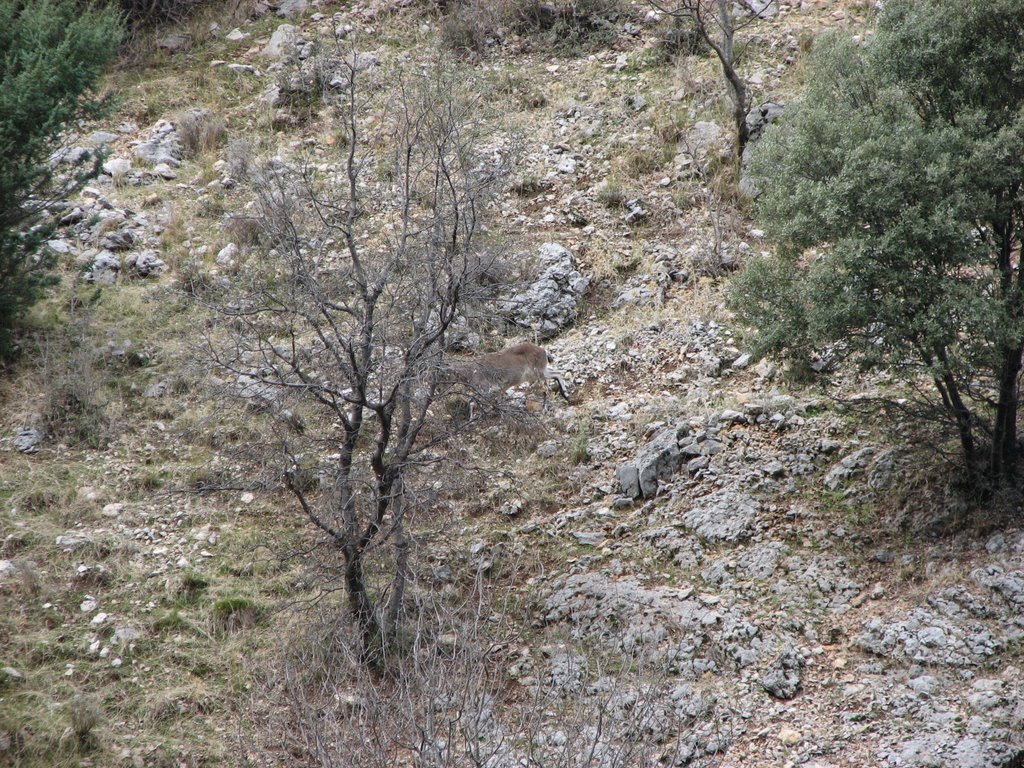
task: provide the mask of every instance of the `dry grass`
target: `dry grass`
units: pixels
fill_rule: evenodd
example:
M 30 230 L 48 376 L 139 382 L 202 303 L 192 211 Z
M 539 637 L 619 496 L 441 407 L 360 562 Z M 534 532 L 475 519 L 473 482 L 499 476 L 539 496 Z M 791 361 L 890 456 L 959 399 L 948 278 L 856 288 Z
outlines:
M 181 139 L 185 156 L 193 159 L 204 155 L 220 146 L 226 138 L 226 128 L 224 118 L 207 109 L 191 109 L 180 116 L 177 121 L 179 135 Z

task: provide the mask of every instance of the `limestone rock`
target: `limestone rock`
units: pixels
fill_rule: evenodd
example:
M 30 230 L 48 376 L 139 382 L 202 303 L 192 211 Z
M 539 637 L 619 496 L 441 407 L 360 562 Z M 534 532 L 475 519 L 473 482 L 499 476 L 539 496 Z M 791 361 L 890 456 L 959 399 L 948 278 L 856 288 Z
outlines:
M 772 696 L 782 700 L 792 699 L 800 689 L 804 662 L 803 657 L 791 646 L 785 649 L 762 676 L 759 681 L 763 689 Z
M 182 154 L 182 147 L 175 126 L 167 120 L 160 120 L 153 128 L 150 137 L 136 145 L 134 152 L 135 158 L 153 167 L 164 163 L 173 168 L 180 166 Z
M 549 338 L 575 321 L 578 313 L 578 305 L 590 284 L 590 279 L 580 272 L 575 258 L 569 250 L 555 243 L 546 243 L 540 247 L 539 260 L 543 272 L 527 289 L 509 298 L 507 316 L 517 326 L 535 331 L 542 338 Z
M 261 55 L 273 59 L 281 59 L 295 55 L 299 36 L 299 30 L 291 24 L 281 24 L 273 33 L 270 40 L 263 50 Z
M 43 442 L 45 435 L 39 428 L 33 427 L 26 427 L 19 430 L 13 441 L 13 445 L 16 450 L 20 452 L 29 454 L 37 452 L 41 443 Z
M 620 488 L 622 493 L 633 498 L 652 497 L 657 494 L 659 482 L 670 479 L 681 468 L 684 458 L 679 449 L 679 432 L 686 427 L 671 427 L 658 432 L 644 447 L 633 461 L 618 468 L 618 477 Z
M 750 537 L 760 508 L 759 503 L 747 495 L 728 488 L 723 488 L 700 500 L 698 504 L 682 515 L 682 521 L 696 533 L 708 542 L 736 542 Z
M 101 250 L 93 259 L 90 268 L 83 276 L 86 281 L 102 285 L 113 285 L 116 281 L 121 269 L 121 262 L 115 254 L 108 250 Z
M 135 254 L 131 254 L 125 259 L 124 266 L 126 270 L 140 277 L 146 277 L 158 274 L 166 270 L 167 266 L 165 262 L 159 258 L 158 252 L 154 250 L 145 250 Z

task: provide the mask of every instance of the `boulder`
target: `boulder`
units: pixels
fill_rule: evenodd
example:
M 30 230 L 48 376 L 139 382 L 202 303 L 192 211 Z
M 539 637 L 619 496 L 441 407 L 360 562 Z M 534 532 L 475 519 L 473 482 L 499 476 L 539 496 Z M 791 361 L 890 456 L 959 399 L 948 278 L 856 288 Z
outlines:
M 161 120 L 154 127 L 150 138 L 139 143 L 135 148 L 134 152 L 135 158 L 151 166 L 157 166 L 163 163 L 175 168 L 181 165 L 182 148 L 176 128 L 173 124 L 165 120 Z
M 295 54 L 299 35 L 296 27 L 290 24 L 281 24 L 273 33 L 270 40 L 263 50 L 261 55 L 273 59 L 282 59 Z
M 511 297 L 508 301 L 507 317 L 515 325 L 535 331 L 542 338 L 549 338 L 576 320 L 579 303 L 590 284 L 590 278 L 580 272 L 575 258 L 569 250 L 555 243 L 546 243 L 540 247 L 539 260 L 543 272 L 527 289 Z
M 792 699 L 800 689 L 804 662 L 803 658 L 792 646 L 788 646 L 761 677 L 759 681 L 763 689 L 772 696 L 778 699 L 785 700 Z
M 277 15 L 283 18 L 292 18 L 304 14 L 308 8 L 308 0 L 282 0 L 276 11 Z
M 652 497 L 658 492 L 659 482 L 668 480 L 681 468 L 684 458 L 679 448 L 679 432 L 686 427 L 674 426 L 660 431 L 644 446 L 633 461 L 618 468 L 618 479 L 621 491 L 625 495 L 633 498 Z
M 89 269 L 83 277 L 86 281 L 102 285 L 110 285 L 115 283 L 121 268 L 121 262 L 115 254 L 108 250 L 102 250 L 95 256 Z
M 16 450 L 23 453 L 34 453 L 38 451 L 39 445 L 43 442 L 45 435 L 39 428 L 33 427 L 26 427 L 19 430 L 13 441 L 13 445 Z
M 113 158 L 103 163 L 102 169 L 103 173 L 115 178 L 120 177 L 126 174 L 131 170 L 132 166 L 131 160 L 124 158 Z
M 784 105 L 778 102 L 768 101 L 747 113 L 746 120 L 748 131 L 748 144 L 755 142 L 761 138 L 765 129 L 772 123 L 781 116 L 784 110 Z
M 146 277 L 158 274 L 166 270 L 167 266 L 165 262 L 159 258 L 158 252 L 154 250 L 145 250 L 138 253 L 130 254 L 125 260 L 124 265 L 125 269 L 140 277 Z

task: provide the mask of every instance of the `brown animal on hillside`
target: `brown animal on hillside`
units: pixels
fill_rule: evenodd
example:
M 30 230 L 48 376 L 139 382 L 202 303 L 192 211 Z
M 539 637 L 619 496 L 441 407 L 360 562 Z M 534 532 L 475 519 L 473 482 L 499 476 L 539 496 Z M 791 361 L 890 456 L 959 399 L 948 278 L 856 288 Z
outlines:
M 543 348 L 531 343 L 520 343 L 498 352 L 481 356 L 471 361 L 458 364 L 454 369 L 456 378 L 468 387 L 474 396 L 491 397 L 512 387 L 527 383 L 541 382 L 544 386 L 544 402 L 546 407 L 547 381 L 554 380 L 559 388 L 560 395 L 569 402 L 569 390 L 562 373 L 551 365 L 552 359 L 549 353 Z M 470 417 L 472 418 L 474 409 L 472 399 L 470 405 Z

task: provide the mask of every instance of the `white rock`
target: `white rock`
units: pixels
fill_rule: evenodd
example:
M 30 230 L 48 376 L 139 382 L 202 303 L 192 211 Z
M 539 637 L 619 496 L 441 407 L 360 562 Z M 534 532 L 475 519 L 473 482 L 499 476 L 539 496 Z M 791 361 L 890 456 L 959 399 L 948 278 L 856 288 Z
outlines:
M 102 169 L 105 174 L 116 178 L 124 175 L 130 171 L 132 167 L 131 160 L 124 158 L 113 158 L 103 163 Z
M 572 156 L 568 156 L 561 159 L 555 168 L 561 173 L 572 174 L 576 173 L 577 165 L 576 161 Z
M 288 24 L 282 24 L 274 31 L 269 42 L 261 53 L 268 58 L 279 59 L 294 53 L 298 37 L 298 30 L 295 26 Z
M 15 681 L 20 681 L 24 679 L 24 675 L 18 669 L 8 666 L 4 666 L 0 671 L 8 680 Z
M 308 0 L 283 0 L 278 7 L 277 11 L 277 15 L 284 18 L 291 18 L 305 13 L 308 8 Z
M 153 174 L 166 180 L 170 180 L 176 178 L 177 174 L 169 164 L 164 162 L 156 165 L 152 170 Z
M 235 42 L 243 40 L 249 37 L 249 34 L 243 33 L 240 29 L 236 27 L 229 32 L 225 37 L 226 40 Z

